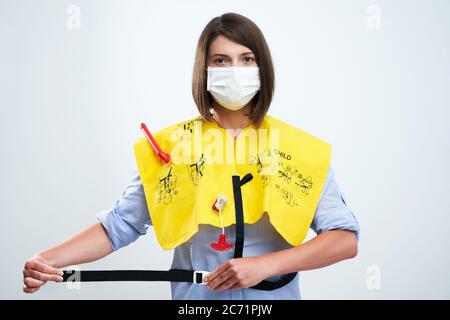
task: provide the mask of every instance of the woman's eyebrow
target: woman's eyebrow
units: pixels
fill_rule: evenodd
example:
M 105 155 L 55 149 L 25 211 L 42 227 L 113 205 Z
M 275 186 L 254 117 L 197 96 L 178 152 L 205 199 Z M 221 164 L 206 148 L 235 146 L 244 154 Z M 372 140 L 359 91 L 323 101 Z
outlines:
M 213 55 L 210 57 L 218 56 L 225 57 L 229 57 L 229 56 L 225 54 L 218 53 Z M 252 54 L 253 56 L 253 52 L 246 52 L 239 55 L 242 56 L 250 54 Z

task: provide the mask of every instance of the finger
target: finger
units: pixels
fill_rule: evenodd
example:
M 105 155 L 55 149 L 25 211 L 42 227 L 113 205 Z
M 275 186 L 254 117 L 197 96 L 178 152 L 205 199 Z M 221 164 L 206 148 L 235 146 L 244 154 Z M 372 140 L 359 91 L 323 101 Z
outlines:
M 207 286 L 211 289 L 215 291 L 218 287 L 229 279 L 233 277 L 235 273 L 230 269 L 228 269 L 218 276 L 212 281 L 208 282 Z
M 30 276 L 29 275 L 30 270 L 26 268 L 24 268 L 23 271 L 23 278 Z
M 35 270 L 30 270 L 27 276 L 39 280 L 46 282 L 49 281 L 59 282 L 63 281 L 63 277 L 58 275 L 52 274 L 43 273 Z
M 34 260 L 30 262 L 28 269 L 39 271 L 44 273 L 51 274 L 63 275 L 63 272 L 57 268 L 53 267 L 36 260 Z
M 210 282 L 214 280 L 215 278 L 228 269 L 230 265 L 229 262 L 226 262 L 215 269 L 211 272 L 204 278 L 206 282 Z
M 39 290 L 40 288 L 41 287 L 36 287 L 34 288 L 28 287 L 25 285 L 24 284 L 23 291 L 24 292 L 30 294 L 35 292 Z
M 46 282 L 39 280 L 35 279 L 31 277 L 26 277 L 24 280 L 24 284 L 29 287 L 33 288 L 42 286 Z

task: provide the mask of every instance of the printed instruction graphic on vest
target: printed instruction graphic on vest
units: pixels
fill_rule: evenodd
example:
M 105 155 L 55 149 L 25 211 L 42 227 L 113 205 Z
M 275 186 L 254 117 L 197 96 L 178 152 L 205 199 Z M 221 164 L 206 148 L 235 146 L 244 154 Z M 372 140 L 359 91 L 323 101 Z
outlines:
M 168 204 L 172 201 L 173 197 L 178 193 L 176 189 L 177 176 L 172 174 L 172 171 L 173 167 L 171 166 L 166 176 L 159 180 L 158 189 L 158 201 L 159 203 Z
M 189 174 L 191 178 L 194 185 L 198 185 L 198 183 L 204 172 L 205 158 L 203 152 L 201 156 L 195 163 L 189 165 L 188 168 Z
M 275 183 L 275 187 L 279 192 L 281 196 L 287 205 L 292 206 L 298 206 L 298 201 L 295 196 L 294 192 L 292 192 L 290 186 L 294 186 L 294 188 L 299 188 L 302 193 L 306 196 L 308 196 L 312 188 L 313 184 L 312 177 L 310 176 L 305 176 L 295 167 L 285 164 L 282 160 L 279 163 L 279 168 L 277 176 L 278 180 L 282 183 Z
M 302 193 L 306 196 L 308 196 L 313 186 L 312 176 L 304 176 L 295 166 L 285 163 L 292 159 L 292 156 L 277 149 L 269 150 L 271 149 L 264 149 L 263 151 L 250 159 L 250 163 L 256 165 L 257 172 L 260 176 L 260 180 L 263 188 L 266 188 L 269 184 L 273 175 L 274 175 L 278 178 L 278 182 L 274 182 L 275 189 L 278 190 L 279 194 L 286 204 L 290 206 L 297 206 L 298 202 L 293 191 L 290 190 L 289 186 L 295 186 L 295 188 L 299 188 Z M 269 163 L 269 166 L 265 166 L 261 160 L 264 159 L 264 163 Z M 284 161 L 281 160 L 282 157 Z

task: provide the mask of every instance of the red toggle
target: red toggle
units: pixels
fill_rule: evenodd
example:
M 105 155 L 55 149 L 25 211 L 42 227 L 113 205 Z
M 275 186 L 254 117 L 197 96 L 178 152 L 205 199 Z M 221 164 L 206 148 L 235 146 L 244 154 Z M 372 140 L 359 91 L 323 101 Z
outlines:
M 169 154 L 166 153 L 162 151 L 162 150 L 150 132 L 145 124 L 146 123 L 141 123 L 140 127 L 144 134 L 147 138 L 154 150 L 161 160 L 165 162 L 165 163 L 169 163 L 171 159 Z
M 221 233 L 219 237 L 219 240 L 216 244 L 215 242 L 211 243 L 211 247 L 216 250 L 221 251 L 225 251 L 230 250 L 233 246 L 232 244 L 227 242 L 226 239 L 226 235 L 225 233 Z

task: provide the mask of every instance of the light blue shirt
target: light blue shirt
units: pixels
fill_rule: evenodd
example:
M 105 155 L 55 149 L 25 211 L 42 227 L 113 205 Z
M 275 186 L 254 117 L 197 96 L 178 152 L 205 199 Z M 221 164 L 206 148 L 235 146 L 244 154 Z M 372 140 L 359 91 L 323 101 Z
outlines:
M 131 181 L 122 194 L 110 209 L 99 212 L 97 217 L 106 230 L 113 250 L 117 250 L 135 241 L 140 235 L 144 235 L 151 224 L 151 220 L 138 170 L 134 170 Z M 318 234 L 330 230 L 350 230 L 355 232 L 357 239 L 359 239 L 359 225 L 344 195 L 341 191 L 334 177 L 334 171 L 330 166 L 314 218 L 310 227 Z M 211 271 L 228 260 L 233 258 L 234 250 L 220 252 L 211 248 L 209 243 L 217 241 L 220 229 L 210 225 L 200 225 L 199 230 L 190 240 L 175 248 L 171 268 L 178 269 L 200 270 Z M 180 282 L 171 282 L 172 299 L 231 299 L 235 300 L 248 299 L 300 299 L 299 274 L 288 284 L 271 292 L 248 288 L 236 290 L 227 290 L 217 293 L 203 285 Z M 254 224 L 245 224 L 245 236 L 243 256 L 256 256 L 293 247 L 271 226 L 267 216 L 264 216 Z M 235 229 L 233 225 L 225 228 L 227 239 L 233 243 L 235 236 Z M 267 280 L 275 280 L 280 276 L 275 276 Z

